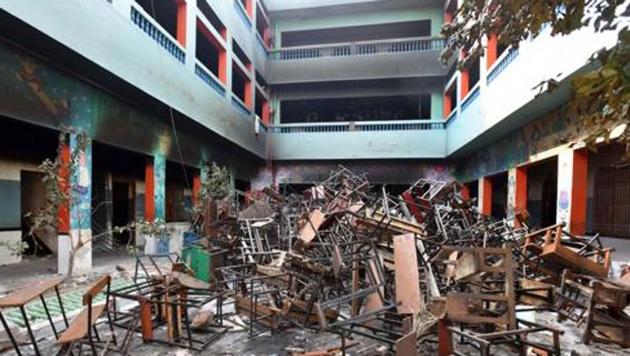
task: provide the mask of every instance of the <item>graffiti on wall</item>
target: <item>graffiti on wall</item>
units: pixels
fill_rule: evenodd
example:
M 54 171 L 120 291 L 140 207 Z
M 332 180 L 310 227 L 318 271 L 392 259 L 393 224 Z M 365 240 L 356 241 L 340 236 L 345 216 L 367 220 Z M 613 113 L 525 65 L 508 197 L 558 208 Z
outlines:
M 481 177 L 505 171 L 519 164 L 527 162 L 531 156 L 561 145 L 582 135 L 576 117 L 567 114 L 563 107 L 552 111 L 533 121 L 519 128 L 500 139 L 467 157 L 458 161 L 455 175 L 460 180 L 465 182 L 475 180 Z
M 91 229 L 92 177 L 92 145 L 89 139 L 84 150 L 78 153 L 77 169 L 73 170 L 73 174 L 71 178 L 71 191 L 70 224 L 70 228 L 73 230 Z M 78 143 L 76 134 L 70 134 L 70 150 L 76 150 Z
M 154 190 L 155 212 L 155 219 L 160 219 L 164 222 L 166 217 L 165 213 L 166 209 L 165 195 L 166 189 L 166 158 L 162 155 L 158 154 L 154 156 Z

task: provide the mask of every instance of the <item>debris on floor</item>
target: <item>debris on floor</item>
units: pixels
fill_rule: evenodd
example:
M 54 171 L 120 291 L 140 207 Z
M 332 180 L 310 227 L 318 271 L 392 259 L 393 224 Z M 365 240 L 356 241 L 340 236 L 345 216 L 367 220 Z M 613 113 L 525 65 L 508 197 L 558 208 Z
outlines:
M 101 337 L 88 326 L 71 341 L 78 347 L 110 349 L 126 353 L 143 349 L 131 347 L 134 339 L 168 345 L 179 353 L 190 350 L 203 352 L 232 338 L 235 332 L 245 333 L 251 341 L 286 334 L 284 352 L 294 355 L 383 354 L 532 354 L 561 355 L 568 344 L 578 354 L 577 348 L 593 343 L 598 347 L 630 347 L 630 318 L 625 309 L 630 303 L 627 266 L 619 267 L 619 277 L 610 278 L 612 249 L 603 246 L 598 236 L 588 237 L 571 235 L 562 223 L 533 231 L 527 226 L 526 212 L 516 212 L 512 218 L 497 220 L 479 213 L 474 200 L 463 197 L 460 183 L 420 179 L 398 197 L 374 189 L 366 178 L 342 167 L 301 194 L 282 194 L 270 187 L 248 197 L 248 203 L 238 211 L 227 201 L 207 200 L 196 219 L 183 256 L 153 255 L 138 256 L 131 284 L 98 283 L 83 296 L 84 306 L 103 289 L 102 323 L 117 330 L 113 338 Z M 334 336 L 321 345 L 311 341 L 322 335 Z M 12 295 L 0 299 L 0 306 L 12 306 L 7 301 Z M 578 330 L 580 339 L 576 342 L 573 330 Z M 120 267 L 119 272 L 132 270 Z

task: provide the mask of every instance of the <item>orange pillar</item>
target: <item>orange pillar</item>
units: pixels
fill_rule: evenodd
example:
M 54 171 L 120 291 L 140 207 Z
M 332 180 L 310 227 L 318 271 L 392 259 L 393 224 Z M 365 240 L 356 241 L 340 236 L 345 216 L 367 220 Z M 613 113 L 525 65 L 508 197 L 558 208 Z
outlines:
M 61 166 L 59 168 L 59 184 L 61 190 L 70 193 L 70 174 L 69 163 L 71 159 L 70 145 L 66 142 L 61 144 L 61 149 L 59 153 Z M 58 207 L 58 224 L 57 228 L 59 234 L 69 234 L 70 226 L 70 208 L 69 204 L 64 204 Z
M 449 116 L 451 112 L 452 106 L 451 98 L 449 94 L 449 93 L 448 89 L 444 94 L 443 101 L 443 112 L 444 118 L 447 118 Z
M 187 29 L 186 22 L 187 15 L 186 4 L 185 0 L 177 0 L 177 10 L 176 39 L 184 48 L 186 45 L 186 33 Z
M 269 125 L 270 121 L 270 110 L 268 101 L 264 100 L 263 102 L 262 109 L 262 121 L 265 125 Z
M 222 47 L 218 47 L 219 52 L 218 65 L 218 77 L 220 81 L 224 84 L 228 83 L 227 82 L 227 52 Z
M 461 92 L 460 99 L 464 99 L 468 93 L 470 89 L 469 80 L 469 70 L 466 68 L 461 71 L 460 76 L 460 80 Z
M 490 216 L 492 212 L 492 181 L 490 177 L 483 177 L 479 179 L 479 210 L 481 214 L 485 215 Z
M 248 80 L 247 79 L 245 83 L 244 96 L 244 102 L 245 106 L 251 109 L 253 106 L 253 97 L 252 82 Z
M 154 168 L 153 159 L 149 158 L 145 165 L 145 204 L 144 219 L 147 221 L 152 221 L 155 217 L 155 187 Z
M 487 64 L 487 68 L 489 68 L 496 62 L 498 53 L 497 54 L 498 48 L 498 38 L 496 34 L 493 34 L 489 36 L 487 45 L 486 54 Z
M 508 173 L 508 217 L 512 218 L 517 211 L 522 211 L 527 209 L 527 167 L 517 167 L 509 170 Z M 519 222 L 515 220 L 515 225 L 519 227 Z
M 587 194 L 588 172 L 588 151 L 585 149 L 574 151 L 573 175 L 572 194 L 572 203 L 570 225 L 570 232 L 574 234 L 584 235 L 586 231 Z
M 557 222 L 564 222 L 569 232 L 578 235 L 583 235 L 586 230 L 586 215 L 587 193 L 588 171 L 588 151 L 585 149 L 569 150 L 561 152 L 558 156 L 558 191 L 557 214 Z

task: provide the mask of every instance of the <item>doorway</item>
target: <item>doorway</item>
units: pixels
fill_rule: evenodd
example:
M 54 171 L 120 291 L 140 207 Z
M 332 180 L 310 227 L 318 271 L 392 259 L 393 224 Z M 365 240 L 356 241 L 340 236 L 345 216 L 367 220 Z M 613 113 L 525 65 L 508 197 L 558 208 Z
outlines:
M 112 185 L 112 223 L 113 227 L 121 227 L 129 225 L 134 219 L 134 211 L 133 206 L 134 198 L 134 185 L 127 182 L 114 181 Z M 121 245 L 126 245 L 133 242 L 133 235 L 130 230 L 125 229 L 124 231 L 114 231 L 113 235 L 116 244 Z
M 34 214 L 42 209 L 46 207 L 46 189 L 43 181 L 44 173 L 40 172 L 24 170 L 20 172 L 20 186 L 21 194 L 20 198 L 21 208 L 20 212 L 21 216 L 22 236 L 22 240 L 28 245 L 23 254 L 43 256 L 57 251 L 57 235 L 55 230 L 45 228 L 38 230 L 31 234 L 32 218 L 28 217 L 28 214 Z

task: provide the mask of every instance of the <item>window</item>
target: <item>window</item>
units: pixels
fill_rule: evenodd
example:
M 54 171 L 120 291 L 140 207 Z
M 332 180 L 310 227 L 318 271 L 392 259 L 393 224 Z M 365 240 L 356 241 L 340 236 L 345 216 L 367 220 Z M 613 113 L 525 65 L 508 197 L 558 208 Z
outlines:
M 233 72 L 232 75 L 232 90 L 233 94 L 241 100 L 246 107 L 251 108 L 252 106 L 252 88 L 251 81 L 246 73 L 245 74 L 237 63 L 233 62 L 232 65 Z
M 257 7 L 256 22 L 256 29 L 260 37 L 263 41 L 266 46 L 270 46 L 270 35 L 269 24 L 267 18 L 265 14 L 260 6 Z
M 208 0 L 197 0 L 197 5 L 201 12 L 214 28 L 224 39 L 226 39 L 227 33 L 226 27 L 213 10 L 208 3 Z
M 479 57 L 475 58 L 477 59 L 472 60 L 466 68 L 461 71 L 460 79 L 461 85 L 461 99 L 465 98 L 473 87 L 478 83 L 480 76 L 480 64 Z
M 250 60 L 242 49 L 237 43 L 235 40 L 232 40 L 233 51 L 236 56 L 240 61 L 248 70 L 252 70 L 252 65 Z
M 487 60 L 487 67 L 485 68 L 490 68 L 497 60 L 509 47 L 509 46 L 499 39 L 496 34 L 492 34 L 494 35 L 489 36 L 487 46 L 486 56 Z
M 196 41 L 196 58 L 224 84 L 227 82 L 227 74 L 226 51 L 215 37 L 198 18 L 197 22 Z
M 402 120 L 419 119 L 422 105 L 430 112 L 430 104 L 421 105 L 421 95 L 402 95 L 397 96 L 369 97 L 349 98 L 306 99 L 300 100 L 286 100 L 281 102 L 280 113 L 282 123 L 313 122 L 336 122 L 359 121 L 396 120 Z
M 265 91 L 269 90 L 268 89 L 268 84 L 265 78 L 256 70 L 255 71 L 255 77 L 256 81 L 261 88 Z
M 142 9 L 148 14 L 167 32 L 183 46 L 186 46 L 186 4 L 185 0 L 135 0 Z
M 282 32 L 281 39 L 281 47 L 313 45 L 362 41 L 371 41 L 391 39 L 421 37 L 431 35 L 431 20 L 421 20 L 419 21 L 401 22 L 385 24 L 341 27 L 312 30 L 292 31 Z

